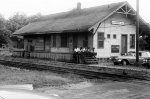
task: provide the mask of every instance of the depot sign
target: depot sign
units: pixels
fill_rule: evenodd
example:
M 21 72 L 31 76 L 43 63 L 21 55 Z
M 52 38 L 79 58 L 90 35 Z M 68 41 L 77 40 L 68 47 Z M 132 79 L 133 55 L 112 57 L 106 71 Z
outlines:
M 126 24 L 122 21 L 111 21 L 111 24 L 114 25 L 124 25 Z

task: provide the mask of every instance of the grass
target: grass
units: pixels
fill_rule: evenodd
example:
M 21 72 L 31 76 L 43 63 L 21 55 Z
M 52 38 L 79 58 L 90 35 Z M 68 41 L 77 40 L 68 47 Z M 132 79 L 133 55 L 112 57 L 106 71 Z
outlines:
M 53 86 L 51 87 L 56 87 L 69 84 L 70 83 L 76 83 L 80 82 L 85 81 L 85 78 L 78 75 L 67 73 L 56 73 L 48 71 L 44 71 L 30 70 L 22 69 L 0 65 L 0 85 L 20 84 L 33 84 L 34 88 L 39 88 Z

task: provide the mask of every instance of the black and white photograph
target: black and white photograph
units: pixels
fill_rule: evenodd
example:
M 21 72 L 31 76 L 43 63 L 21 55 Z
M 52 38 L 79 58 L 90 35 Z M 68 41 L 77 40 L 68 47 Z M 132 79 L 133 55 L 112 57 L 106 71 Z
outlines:
M 150 0 L 0 0 L 0 99 L 150 99 L 150 10 Z

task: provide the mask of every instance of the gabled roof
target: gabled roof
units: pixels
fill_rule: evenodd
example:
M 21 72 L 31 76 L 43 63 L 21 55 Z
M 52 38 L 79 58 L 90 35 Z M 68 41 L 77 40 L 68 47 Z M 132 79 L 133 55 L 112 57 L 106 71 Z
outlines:
M 70 32 L 68 33 L 75 32 L 79 32 L 88 31 L 90 28 L 91 27 L 98 23 L 100 23 L 105 20 L 122 7 L 126 5 L 128 5 L 131 9 L 131 6 L 126 2 L 121 2 L 117 3 L 114 3 L 100 6 L 88 8 L 81 9 L 79 10 L 75 9 L 71 11 L 54 14 L 48 15 L 41 18 L 39 22 L 37 22 L 31 23 L 18 30 L 13 33 L 16 35 L 21 35 L 38 34 L 44 34 L 53 33 L 57 33 Z M 150 27 L 140 16 L 140 28 L 146 32 L 144 33 L 150 32 Z M 136 18 L 135 16 L 134 18 Z
M 22 35 L 35 34 L 52 33 L 59 33 L 69 31 L 88 31 L 89 28 L 94 25 L 98 22 L 102 20 L 112 13 L 112 12 L 126 4 L 128 2 L 120 2 L 118 3 L 114 3 L 100 6 L 88 8 L 84 8 L 84 9 L 68 11 L 69 12 L 64 12 L 56 14 L 46 16 L 41 19 L 41 21 L 37 22 L 31 23 L 16 31 L 14 34 Z

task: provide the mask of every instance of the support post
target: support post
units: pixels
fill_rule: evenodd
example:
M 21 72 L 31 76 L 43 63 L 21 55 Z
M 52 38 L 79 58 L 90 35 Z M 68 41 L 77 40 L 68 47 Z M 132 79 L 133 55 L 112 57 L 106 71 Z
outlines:
M 136 0 L 136 65 L 139 65 L 139 0 Z

